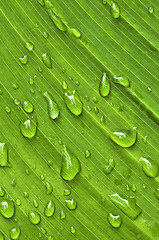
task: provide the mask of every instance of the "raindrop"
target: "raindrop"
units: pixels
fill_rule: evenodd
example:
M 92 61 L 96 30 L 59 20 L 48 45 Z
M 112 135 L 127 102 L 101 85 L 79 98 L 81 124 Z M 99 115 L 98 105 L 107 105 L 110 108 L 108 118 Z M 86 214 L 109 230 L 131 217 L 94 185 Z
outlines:
M 106 72 L 104 72 L 101 79 L 99 86 L 99 92 L 102 97 L 105 97 L 109 95 L 110 91 L 110 82 L 106 74 Z
M 32 113 L 34 109 L 33 105 L 29 100 L 25 100 L 23 103 L 23 107 L 24 111 L 28 113 Z
M 66 213 L 63 211 L 61 211 L 60 214 L 60 219 L 62 220 L 66 218 Z
M 89 99 L 88 95 L 85 95 L 86 102 L 87 101 L 89 101 Z
M 11 229 L 10 230 L 10 235 L 11 239 L 18 239 L 18 238 L 20 235 L 21 231 L 19 227 L 15 227 Z
M 37 208 L 39 205 L 36 199 L 34 199 L 33 202 L 34 207 Z
M 119 228 L 121 226 L 122 220 L 120 215 L 118 215 L 116 216 L 111 213 L 109 213 L 108 216 L 108 221 L 112 227 L 117 228 Z
M 10 166 L 8 156 L 8 148 L 6 144 L 4 143 L 0 143 L 0 167 L 6 167 Z
M 67 90 L 68 86 L 67 87 L 67 83 L 68 82 L 64 81 L 62 83 L 62 88 L 65 90 Z
M 28 176 L 30 173 L 28 169 L 26 169 L 25 172 Z
M 136 127 L 134 127 L 134 128 L 130 130 L 116 131 L 110 131 L 110 139 L 111 139 L 117 144 L 122 147 L 131 147 L 136 142 L 137 134 Z
M 50 217 L 54 214 L 55 210 L 55 204 L 50 200 L 47 204 L 45 208 L 44 209 L 44 213 L 46 217 Z
M 69 150 L 65 147 L 67 146 L 63 146 L 63 149 L 62 154 L 63 154 L 61 170 L 61 176 L 64 180 L 68 180 L 69 181 L 73 180 L 76 175 L 80 172 L 81 166 L 80 162 L 76 156 Z
M 15 208 L 13 200 L 9 199 L 2 199 L 4 200 L 0 200 L 0 213 L 1 213 L 3 217 L 8 218 L 14 217 L 13 216 L 15 212 Z
M 25 44 L 25 48 L 29 50 L 30 51 L 32 51 L 34 47 L 33 43 L 29 42 L 26 42 Z
M 64 68 L 62 68 L 62 73 L 65 73 L 66 71 L 66 69 Z
M 154 13 L 154 9 L 151 5 L 149 8 L 148 6 L 148 11 L 150 14 Z
M 28 56 L 26 55 L 21 58 L 19 58 L 19 60 L 23 65 L 27 64 L 28 60 Z
M 44 94 L 44 98 L 45 98 L 48 104 L 48 113 L 50 118 L 52 119 L 56 119 L 59 115 L 59 109 L 57 104 L 54 100 L 52 95 L 50 93 L 46 92 Z
M 147 88 L 149 92 L 152 92 L 152 88 L 150 87 Z
M 53 164 L 54 163 L 50 160 L 49 161 L 48 159 L 47 164 L 50 168 Z
M 155 197 L 159 200 L 159 188 L 157 188 L 154 193 Z
M 68 189 L 65 189 L 63 193 L 64 196 L 69 196 L 71 193 L 72 192 Z
M 65 32 L 67 31 L 67 28 L 63 21 L 62 22 L 61 18 L 56 15 L 52 10 L 53 9 L 48 9 L 46 10 L 49 16 L 57 28 L 62 31 Z
M 5 195 L 5 191 L 3 187 L 1 185 L 0 188 L 0 197 L 3 197 Z
M 44 236 L 47 232 L 45 228 L 41 227 L 41 231 Z
M 70 232 L 73 234 L 75 234 L 76 230 L 72 225 L 70 228 Z
M 45 176 L 43 175 L 41 175 L 40 178 L 43 182 L 45 180 Z
M 12 187 L 15 187 L 16 185 L 16 180 L 14 179 L 12 179 L 11 184 Z
M 81 82 L 77 81 L 75 82 L 78 87 L 80 84 L 80 83 Z
M 135 192 L 136 192 L 137 188 L 136 185 L 133 185 L 131 188 L 132 191 Z
M 5 106 L 5 110 L 8 114 L 9 113 L 11 112 L 11 108 L 7 106 L 6 108 Z
M 32 224 L 36 225 L 40 223 L 41 219 L 40 214 L 38 212 L 34 211 L 33 211 L 29 213 L 28 216 L 29 219 Z
M 115 163 L 114 159 L 109 159 L 108 162 L 109 163 L 105 165 L 103 169 L 104 173 L 106 174 L 110 174 L 114 168 L 115 167 Z
M 20 124 L 20 130 L 23 136 L 28 138 L 30 139 L 34 137 L 36 133 L 37 129 L 37 119 L 34 117 L 30 118 L 32 119 L 28 119 L 24 121 L 21 121 Z
M 24 194 L 23 192 L 24 198 L 28 198 L 29 197 L 29 193 L 28 192 L 24 192 Z
M 15 98 L 13 101 L 15 105 L 19 106 L 21 102 L 21 101 Z
M 70 111 L 75 115 L 78 116 L 82 113 L 83 107 L 83 105 L 78 94 L 76 90 L 73 90 L 73 93 L 70 95 L 67 93 L 64 94 L 64 99 L 65 103 Z
M 99 112 L 98 106 L 97 108 L 95 105 L 94 110 L 95 114 L 98 114 Z
M 41 67 L 42 66 L 38 66 L 38 71 L 41 73 L 43 71 Z
M 44 31 L 43 34 L 43 36 L 46 40 L 49 36 L 49 34 L 48 33 Z
M 140 164 L 141 163 L 144 173 L 149 177 L 154 178 L 158 176 L 159 172 L 159 166 L 157 162 L 149 158 L 145 158 L 141 157 L 139 160 Z
M 77 207 L 77 203 L 73 198 L 70 200 L 65 200 L 66 205 L 69 210 L 75 210 Z
M 33 95 L 35 92 L 35 90 L 31 88 L 30 91 Z
M 111 1 L 111 13 L 112 17 L 116 19 L 117 18 L 119 18 L 120 14 L 120 9 L 118 3 L 114 1 Z
M 16 90 L 19 88 L 19 85 L 15 83 L 13 85 L 13 89 Z
M 119 104 L 118 107 L 118 109 L 120 112 L 124 110 L 124 105 L 123 104 Z
M 105 122 L 105 117 L 102 115 L 100 119 L 100 121 L 103 125 Z
M 89 113 L 92 109 L 88 104 L 87 109 L 89 111 Z
M 93 97 L 92 100 L 96 105 L 98 103 L 98 99 L 95 97 Z
M 131 86 L 130 85 L 129 81 L 127 77 L 123 75 L 119 76 L 114 76 L 113 78 L 113 82 L 116 83 L 117 83 L 123 86 L 127 87 Z
M 34 83 L 34 79 L 30 78 L 28 81 L 30 85 L 33 85 Z
M 16 203 L 17 206 L 20 206 L 21 204 L 21 200 L 20 199 L 16 199 L 15 203 Z
M 45 185 L 46 189 L 46 194 L 49 195 L 53 192 L 53 187 L 51 183 L 47 182 L 46 183 Z
M 72 33 L 73 33 L 75 37 L 80 38 L 81 37 L 81 33 L 79 29 L 74 28 L 72 29 Z
M 45 4 L 44 0 L 37 0 L 37 1 L 42 7 L 46 5 Z
M 129 191 L 130 189 L 129 185 L 126 185 L 126 190 Z
M 44 53 L 43 55 L 42 53 L 42 60 L 45 65 L 49 68 L 51 69 L 52 67 L 52 61 L 50 55 L 48 53 Z
M 146 185 L 144 184 L 142 184 L 143 189 L 146 189 Z
M 87 149 L 85 151 L 85 157 L 88 158 L 91 156 L 91 152 Z
M 147 136 L 144 136 L 143 141 L 145 143 L 147 143 Z

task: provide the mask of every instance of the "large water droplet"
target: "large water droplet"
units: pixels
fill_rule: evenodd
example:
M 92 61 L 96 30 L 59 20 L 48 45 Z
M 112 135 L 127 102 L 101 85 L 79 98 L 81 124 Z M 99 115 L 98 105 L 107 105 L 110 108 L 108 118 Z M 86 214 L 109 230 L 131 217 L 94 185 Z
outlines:
M 5 195 L 5 191 L 3 187 L 1 185 L 0 188 L 0 197 L 3 197 Z
M 38 212 L 34 211 L 33 211 L 29 213 L 28 216 L 29 219 L 32 224 L 36 225 L 40 223 L 41 219 L 40 214 Z
M 144 173 L 149 177 L 154 178 L 158 176 L 159 172 L 159 166 L 157 162 L 149 158 L 145 158 L 141 157 L 139 160 L 140 164 L 141 163 Z
M 102 97 L 104 97 L 108 96 L 108 95 L 110 92 L 110 82 L 105 72 L 104 72 L 101 79 L 99 86 L 99 92 Z
M 60 214 L 60 219 L 62 220 L 66 218 L 66 213 L 63 211 L 61 211 Z
M 6 144 L 4 143 L 0 143 L 0 167 L 6 167 L 10 166 L 8 158 L 8 148 Z
M 46 183 L 45 185 L 46 189 L 46 194 L 49 195 L 53 192 L 53 187 L 51 183 L 47 182 Z
M 55 204 L 50 200 L 47 204 L 44 210 L 44 212 L 45 216 L 50 217 L 54 214 L 55 210 Z
M 33 43 L 29 42 L 26 42 L 25 44 L 25 48 L 29 50 L 30 51 L 32 51 L 34 47 Z
M 66 205 L 69 210 L 75 210 L 77 207 L 77 203 L 73 198 L 70 200 L 65 200 Z
M 70 95 L 67 93 L 64 94 L 64 100 L 68 108 L 74 115 L 78 116 L 82 113 L 83 105 L 77 92 L 78 91 L 73 90 L 73 93 Z
M 108 216 L 108 221 L 111 225 L 111 226 L 115 228 L 119 228 L 121 226 L 122 220 L 120 215 L 118 215 L 116 216 L 111 213 L 109 213 Z
M 49 68 L 51 69 L 52 67 L 52 61 L 50 55 L 48 53 L 44 53 L 43 55 L 42 53 L 42 60 L 45 65 Z
M 108 162 L 109 163 L 105 165 L 103 169 L 103 170 L 105 174 L 110 174 L 114 168 L 115 166 L 115 161 L 113 159 L 109 159 Z
M 19 227 L 15 227 L 11 229 L 10 230 L 10 235 L 11 239 L 18 239 L 18 238 L 20 235 L 21 231 Z
M 122 75 L 120 76 L 114 76 L 113 78 L 113 82 L 116 83 L 117 83 L 123 86 L 128 87 L 129 87 L 130 84 L 128 78 L 126 76 Z
M 52 10 L 53 9 L 48 9 L 46 10 L 51 19 L 55 25 L 58 29 L 64 32 L 67 31 L 67 28 L 63 21 L 62 22 L 61 18 L 56 15 Z
M 63 149 L 62 154 L 63 152 L 62 164 L 61 171 L 61 175 L 64 180 L 68 180 L 69 181 L 73 180 L 76 175 L 80 172 L 81 166 L 81 165 L 77 157 L 70 151 L 65 147 L 67 146 L 64 146 Z
M 2 199 L 4 200 L 0 200 L 0 213 L 4 216 L 2 217 L 9 218 L 13 217 L 13 216 L 15 212 L 15 208 L 13 200 L 9 199 Z
M 28 56 L 26 55 L 20 58 L 19 59 L 19 60 L 24 66 L 28 61 Z
M 111 1 L 111 13 L 112 17 L 116 19 L 117 18 L 119 18 L 120 14 L 120 9 L 118 3 L 114 1 Z
M 159 200 L 159 188 L 157 188 L 154 193 L 155 197 Z
M 135 220 L 138 216 L 142 211 L 140 207 L 136 205 L 135 199 L 130 198 L 126 198 L 116 193 L 115 194 L 109 195 L 110 200 L 122 211 L 131 219 Z
M 32 117 L 31 119 L 26 119 L 28 120 L 22 121 L 20 123 L 20 130 L 23 136 L 28 138 L 30 139 L 35 136 L 37 129 L 37 121 L 36 117 Z
M 52 95 L 50 93 L 46 92 L 45 91 L 44 96 L 48 104 L 48 109 L 49 117 L 52 119 L 56 119 L 58 117 L 59 113 L 58 105 L 57 104 L 54 100 Z
M 5 240 L 4 234 L 0 231 L 0 240 Z
M 41 6 L 45 6 L 45 4 L 44 0 L 37 0 L 37 1 Z
M 75 37 L 80 38 L 81 37 L 81 33 L 79 29 L 74 28 L 72 29 L 72 33 L 73 33 Z
M 128 147 L 132 146 L 136 141 L 137 136 L 137 132 L 135 126 L 134 128 L 130 130 L 116 131 L 112 132 L 114 131 L 110 131 L 110 139 L 111 139 L 117 144 L 122 147 Z
M 34 109 L 33 105 L 29 100 L 25 100 L 23 103 L 23 107 L 24 111 L 28 113 L 32 113 Z

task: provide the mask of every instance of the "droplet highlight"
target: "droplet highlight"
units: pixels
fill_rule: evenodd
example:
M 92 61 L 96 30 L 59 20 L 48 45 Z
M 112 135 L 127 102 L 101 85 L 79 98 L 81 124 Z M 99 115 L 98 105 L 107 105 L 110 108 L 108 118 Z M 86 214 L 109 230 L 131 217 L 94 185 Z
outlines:
M 22 103 L 24 104 L 22 105 L 25 112 L 30 113 L 32 113 L 34 109 L 34 107 L 32 103 L 28 100 L 26 100 Z
M 45 186 L 46 190 L 46 194 L 49 195 L 53 192 L 53 187 L 51 183 L 47 182 L 46 182 Z
M 28 61 L 28 56 L 26 55 L 20 58 L 19 59 L 20 62 L 24 65 L 26 65 Z
M 26 42 L 25 44 L 25 48 L 30 51 L 32 51 L 34 47 L 33 43 L 29 42 Z

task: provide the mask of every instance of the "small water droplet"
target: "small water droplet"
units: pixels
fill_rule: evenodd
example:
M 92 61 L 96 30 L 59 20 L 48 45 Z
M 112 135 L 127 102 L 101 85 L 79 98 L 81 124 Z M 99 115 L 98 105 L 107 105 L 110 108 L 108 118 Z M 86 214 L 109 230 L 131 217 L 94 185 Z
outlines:
M 25 172 L 28 176 L 30 173 L 28 169 L 26 169 Z
M 89 111 L 89 113 L 92 109 L 88 104 L 87 109 Z
M 21 102 L 21 101 L 15 98 L 13 101 L 15 105 L 19 106 Z
M 101 199 L 102 204 L 103 203 L 106 202 L 106 197 L 102 196 Z
M 105 165 L 103 169 L 104 173 L 106 174 L 110 174 L 114 168 L 115 167 L 115 163 L 114 159 L 109 159 L 108 162 L 109 163 Z
M 71 76 L 68 77 L 68 78 L 71 82 L 73 80 Z
M 64 81 L 62 83 L 62 88 L 65 90 L 67 90 L 68 86 L 67 87 L 67 83 L 68 82 Z
M 23 107 L 24 111 L 28 113 L 32 113 L 34 109 L 33 105 L 29 100 L 25 100 L 23 103 Z
M 103 125 L 105 122 L 105 117 L 102 115 L 100 119 L 100 121 Z
M 86 158 L 89 158 L 91 155 L 91 153 L 87 148 L 84 153 Z
M 45 98 L 48 104 L 48 113 L 50 118 L 52 119 L 56 119 L 59 115 L 59 109 L 57 104 L 54 100 L 52 95 L 50 93 L 46 92 L 44 94 L 44 98 Z
M 36 164 L 33 164 L 32 168 L 35 170 L 36 168 Z
M 48 33 L 44 31 L 43 34 L 43 36 L 46 40 L 49 36 L 49 34 Z
M 99 92 L 102 97 L 105 97 L 109 95 L 110 91 L 110 82 L 106 74 L 106 72 L 104 72 L 101 79 L 99 86 Z
M 8 148 L 6 144 L 4 143 L 0 143 L 0 167 L 6 167 L 10 166 L 8 156 Z
M 30 91 L 33 95 L 35 92 L 35 90 L 31 88 Z
M 142 185 L 143 189 L 146 189 L 146 185 L 143 183 Z
M 95 105 L 94 110 L 95 114 L 98 114 L 99 112 L 98 106 L 97 108 Z
M 0 200 L 0 213 L 1 213 L 3 217 L 8 218 L 14 217 L 13 216 L 15 212 L 15 208 L 13 200 L 9 199 L 2 199 L 4 200 Z
M 63 154 L 61 170 L 61 176 L 64 180 L 68 180 L 69 181 L 73 180 L 76 175 L 80 172 L 81 166 L 80 162 L 76 156 L 68 149 L 67 150 L 66 146 L 63 146 L 63 149 L 62 154 Z
M 43 175 L 41 175 L 40 178 L 43 182 L 45 180 L 45 176 Z
M 131 188 L 132 191 L 135 192 L 136 192 L 137 188 L 136 185 L 133 185 Z
M 131 86 L 130 85 L 129 81 L 127 77 L 123 75 L 119 76 L 114 76 L 112 80 L 113 80 L 114 83 L 117 83 L 123 86 L 127 87 Z
M 23 192 L 24 199 L 25 198 L 29 198 L 29 193 L 27 192 Z
M 41 231 L 44 236 L 47 232 L 45 228 L 41 227 Z
M 39 224 L 41 220 L 40 214 L 39 213 L 35 211 L 31 211 L 28 215 L 28 217 L 31 223 L 35 225 Z
M 47 164 L 50 168 L 53 164 L 52 160 L 48 160 L 47 163 Z
M 75 115 L 78 116 L 82 113 L 83 107 L 83 105 L 78 94 L 76 90 L 73 90 L 72 94 L 70 95 L 67 93 L 64 94 L 64 99 L 65 103 L 70 111 Z
M 148 7 L 148 12 L 152 14 L 153 12 L 154 14 L 154 10 L 153 6 L 149 6 L 151 7 Z
M 31 77 L 28 81 L 29 84 L 32 85 L 34 84 L 34 79 L 32 78 Z
M 152 88 L 150 87 L 147 88 L 149 92 L 152 92 Z
M 53 22 L 58 29 L 64 32 L 68 31 L 67 30 L 67 27 L 66 26 L 60 17 L 55 14 L 52 10 L 53 9 L 47 9 L 46 11 Z
M 77 81 L 75 82 L 78 87 L 80 84 L 80 83 L 81 82 Z
M 87 101 L 89 101 L 89 99 L 88 95 L 85 95 L 86 102 Z
M 108 216 L 108 221 L 112 227 L 117 228 L 119 228 L 121 226 L 122 220 L 120 215 L 116 215 L 116 216 L 111 213 L 109 213 Z
M 98 102 L 98 101 L 97 97 L 93 97 L 92 100 L 96 105 Z
M 81 37 L 81 33 L 79 29 L 74 28 L 72 29 L 72 33 L 73 33 L 75 37 L 80 38 Z
M 43 55 L 42 53 L 42 60 L 45 65 L 49 68 L 51 69 L 52 67 L 52 61 L 50 55 L 48 53 L 44 53 Z
M 47 204 L 45 208 L 44 209 L 44 213 L 46 217 L 50 217 L 54 214 L 55 210 L 55 204 L 50 200 Z
M 20 58 L 19 59 L 19 60 L 23 65 L 27 64 L 28 60 L 28 56 L 26 55 Z
M 22 121 L 20 123 L 20 130 L 23 136 L 28 138 L 30 139 L 34 137 L 36 133 L 37 129 L 37 121 L 36 117 L 32 117 L 31 119 L 26 119 L 28 120 Z
M 32 51 L 34 47 L 33 43 L 29 42 L 26 42 L 25 44 L 25 48 L 29 50 L 30 51 Z
M 66 213 L 63 211 L 61 211 L 60 214 L 60 219 L 62 220 L 66 218 Z
M 144 136 L 143 141 L 145 143 L 147 143 L 147 136 Z
M 8 114 L 9 113 L 11 112 L 11 108 L 7 106 L 6 108 L 5 106 L 5 110 Z
M 38 66 L 38 71 L 41 73 L 43 71 L 41 67 L 42 66 Z
M 126 190 L 129 191 L 130 189 L 129 185 L 126 185 Z
M 111 1 L 111 13 L 112 17 L 116 19 L 119 18 L 120 14 L 120 9 L 118 3 L 114 1 Z
M 13 89 L 16 90 L 19 88 L 19 84 L 14 83 L 13 85 Z
M 15 203 L 16 203 L 17 206 L 20 206 L 21 204 L 21 200 L 20 199 L 16 199 Z
M 12 227 L 14 228 L 10 229 L 10 235 L 11 239 L 18 239 L 20 235 L 21 231 L 19 227 Z
M 42 7 L 46 5 L 45 4 L 44 0 L 37 0 L 37 1 Z
M 159 166 L 157 162 L 149 158 L 145 158 L 141 157 L 139 160 L 140 164 L 141 163 L 144 173 L 149 177 L 154 178 L 158 176 L 159 172 Z
M 159 188 L 157 188 L 154 193 L 155 197 L 159 200 Z
M 75 210 L 77 207 L 77 203 L 73 198 L 70 200 L 65 200 L 66 205 L 69 210 Z
M 122 147 L 131 147 L 136 142 L 137 134 L 136 128 L 134 126 L 134 128 L 130 130 L 116 131 L 110 131 L 110 139 L 114 141 L 117 144 Z
M 51 183 L 47 182 L 45 184 L 46 190 L 46 194 L 49 195 L 53 192 L 53 187 Z
M 0 188 L 0 197 L 3 197 L 5 195 L 5 191 L 3 187 L 1 185 Z
M 102 1 L 105 6 L 107 4 L 107 0 L 104 0 Z
M 63 193 L 64 196 L 69 196 L 71 193 L 72 192 L 68 189 L 65 189 Z
M 0 240 L 5 240 L 4 234 L 0 231 Z
M 36 199 L 34 199 L 33 202 L 34 207 L 37 208 L 39 205 Z
M 48 240 L 54 240 L 54 237 L 50 236 L 49 235 Z
M 12 187 L 15 187 L 16 185 L 16 180 L 14 179 L 12 179 L 11 184 Z
M 39 26 L 36 22 L 35 27 L 38 28 L 39 28 Z
M 70 232 L 73 234 L 75 234 L 76 230 L 72 225 L 70 228 Z

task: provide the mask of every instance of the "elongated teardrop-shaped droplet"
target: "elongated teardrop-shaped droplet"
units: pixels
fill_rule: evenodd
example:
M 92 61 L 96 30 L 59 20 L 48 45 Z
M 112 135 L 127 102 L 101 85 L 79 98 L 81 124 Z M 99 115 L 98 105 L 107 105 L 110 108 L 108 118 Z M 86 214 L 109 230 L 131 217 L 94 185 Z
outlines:
M 68 108 L 74 115 L 78 116 L 82 113 L 83 107 L 83 105 L 77 92 L 78 91 L 73 90 L 73 93 L 70 95 L 67 93 L 64 94 L 64 100 Z
M 31 119 L 26 119 L 28 120 L 22 121 L 20 123 L 20 130 L 23 136 L 28 138 L 30 139 L 35 136 L 37 129 L 37 121 L 36 117 L 32 117 Z
M 36 199 L 34 199 L 33 202 L 34 207 L 37 208 L 39 205 Z
M 6 167 L 10 165 L 9 163 L 8 156 L 8 149 L 6 144 L 4 143 L 0 143 L 0 167 Z
M 46 194 L 49 195 L 53 192 L 53 187 L 51 183 L 47 182 L 46 181 L 45 187 L 46 185 Z
M 24 66 L 28 61 L 28 56 L 26 55 L 20 58 L 19 59 L 19 60 Z
M 55 204 L 50 200 L 47 204 L 44 210 L 44 212 L 45 216 L 50 217 L 54 214 L 55 210 Z
M 117 228 L 119 228 L 121 226 L 122 220 L 120 215 L 115 216 L 111 213 L 109 213 L 108 216 L 108 221 L 112 227 Z
M 104 166 L 103 170 L 105 174 L 110 174 L 114 168 L 115 166 L 115 161 L 113 159 L 109 159 L 108 164 Z
M 10 235 L 11 239 L 18 239 L 20 235 L 21 231 L 19 227 L 15 227 L 11 229 L 10 230 Z
M 59 115 L 59 109 L 57 104 L 54 100 L 52 95 L 50 93 L 46 92 L 45 91 L 44 96 L 48 104 L 48 109 L 49 117 L 52 119 L 56 119 Z
M 110 92 L 110 82 L 108 78 L 107 77 L 106 73 L 104 72 L 101 79 L 99 87 L 99 92 L 102 97 L 104 97 L 108 96 L 108 95 Z
M 81 166 L 81 165 L 77 157 L 70 151 L 66 148 L 66 146 L 63 147 L 63 153 L 62 151 L 63 156 L 62 160 L 61 175 L 64 180 L 68 180 L 69 181 L 73 180 L 76 175 L 80 172 Z
M 3 197 L 5 195 L 5 191 L 3 187 L 1 185 L 0 188 L 0 197 Z
M 159 200 L 159 188 L 157 188 L 154 193 L 155 197 Z
M 117 18 L 119 18 L 120 14 L 120 9 L 118 3 L 114 1 L 111 1 L 111 13 L 112 17 L 116 19 Z
M 74 28 L 72 29 L 72 33 L 73 33 L 75 37 L 80 38 L 81 37 L 81 33 L 79 29 Z
M 120 76 L 114 76 L 113 78 L 113 82 L 116 83 L 117 83 L 123 86 L 128 87 L 129 87 L 130 84 L 128 78 L 126 76 L 122 75 Z
M 62 31 L 65 32 L 67 31 L 67 28 L 63 21 L 62 22 L 61 18 L 56 15 L 52 10 L 53 9 L 48 9 L 46 10 L 51 19 L 57 28 Z
M 13 216 L 15 212 L 15 208 L 13 200 L 9 199 L 2 199 L 4 200 L 0 200 L 0 213 L 1 213 L 3 217 L 8 218 L 14 217 Z
M 44 0 L 45 2 L 45 4 L 46 8 L 50 9 L 53 8 L 53 2 L 52 4 L 51 0 Z
M 77 202 L 73 199 L 69 200 L 65 200 L 66 205 L 69 210 L 75 210 L 77 207 Z
M 130 130 L 116 131 L 110 131 L 110 139 L 111 139 L 117 144 L 122 147 L 130 147 L 136 142 L 137 134 L 136 128 L 134 126 L 134 128 Z
M 25 44 L 25 48 L 29 50 L 30 51 L 32 51 L 34 47 L 33 43 L 29 42 L 26 42 Z
M 37 1 L 42 7 L 46 5 L 45 4 L 44 0 L 37 0 Z
M 157 162 L 149 158 L 145 158 L 141 157 L 139 160 L 140 164 L 141 163 L 144 173 L 149 177 L 154 178 L 158 176 L 159 172 L 159 166 Z
M 51 69 L 52 67 L 52 61 L 50 55 L 48 53 L 44 53 L 43 55 L 42 53 L 42 60 L 45 65 L 49 68 Z
M 91 152 L 87 149 L 85 151 L 85 157 L 88 158 L 91 156 Z
M 66 213 L 63 211 L 61 211 L 60 214 L 60 219 L 62 220 L 66 218 Z
M 40 214 L 38 212 L 34 211 L 33 211 L 29 213 L 28 216 L 29 219 L 32 224 L 36 225 L 40 223 L 41 219 Z
M 70 232 L 73 234 L 75 234 L 76 230 L 72 225 L 70 228 Z
M 23 102 L 23 107 L 24 111 L 28 113 L 32 113 L 34 109 L 34 107 L 32 103 L 28 100 L 27 100 Z
M 5 240 L 4 234 L 0 231 L 0 240 Z
M 125 198 L 122 196 L 116 193 L 115 194 L 109 195 L 110 200 L 114 203 L 115 207 L 116 206 L 122 211 L 131 219 L 135 220 L 138 216 L 142 211 L 140 207 L 136 205 L 135 199 L 129 198 Z

